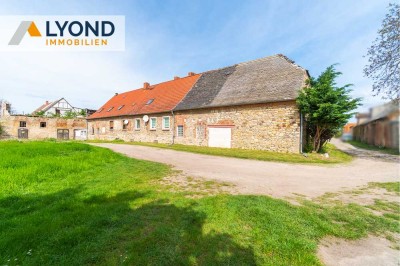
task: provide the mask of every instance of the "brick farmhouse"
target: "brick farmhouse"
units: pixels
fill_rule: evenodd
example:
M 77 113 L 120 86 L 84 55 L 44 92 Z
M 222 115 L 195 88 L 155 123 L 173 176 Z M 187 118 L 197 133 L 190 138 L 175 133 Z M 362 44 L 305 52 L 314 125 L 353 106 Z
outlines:
M 295 100 L 309 75 L 308 72 L 283 55 L 275 55 L 219 69 L 197 74 L 190 72 L 187 77 L 176 77 L 172 80 L 153 85 L 146 82 L 142 88 L 115 95 L 98 110 L 88 118 L 88 139 L 110 140 L 119 139 L 128 141 L 151 142 L 232 148 L 255 149 L 297 153 L 301 151 L 302 127 L 301 116 L 297 108 Z

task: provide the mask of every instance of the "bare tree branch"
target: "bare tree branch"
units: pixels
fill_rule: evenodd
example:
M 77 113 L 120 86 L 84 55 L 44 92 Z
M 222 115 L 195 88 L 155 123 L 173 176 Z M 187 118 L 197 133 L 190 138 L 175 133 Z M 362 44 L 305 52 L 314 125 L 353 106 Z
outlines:
M 381 94 L 383 98 L 395 99 L 399 99 L 400 91 L 400 4 L 389 4 L 389 11 L 383 20 L 382 27 L 378 32 L 378 36 L 375 40 L 370 48 L 369 48 L 367 53 L 369 65 L 365 66 L 364 71 L 364 75 L 374 80 L 373 87 L 374 96 Z

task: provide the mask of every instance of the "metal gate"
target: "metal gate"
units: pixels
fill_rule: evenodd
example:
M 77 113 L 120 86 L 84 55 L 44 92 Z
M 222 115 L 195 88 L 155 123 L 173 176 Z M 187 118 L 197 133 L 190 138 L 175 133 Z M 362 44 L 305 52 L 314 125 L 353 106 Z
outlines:
M 57 129 L 57 139 L 66 140 L 70 139 L 69 138 L 69 130 L 67 129 Z
M 18 138 L 21 139 L 28 139 L 28 129 L 24 128 L 20 128 L 19 130 L 18 128 Z

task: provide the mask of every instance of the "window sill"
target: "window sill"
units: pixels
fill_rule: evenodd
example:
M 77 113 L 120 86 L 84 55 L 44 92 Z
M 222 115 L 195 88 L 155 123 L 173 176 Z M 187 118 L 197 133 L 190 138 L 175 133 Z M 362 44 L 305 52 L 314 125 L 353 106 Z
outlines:
M 156 131 L 158 129 L 155 128 L 153 129 L 148 129 L 151 131 Z
M 161 130 L 166 131 L 170 131 L 170 128 L 164 128 Z

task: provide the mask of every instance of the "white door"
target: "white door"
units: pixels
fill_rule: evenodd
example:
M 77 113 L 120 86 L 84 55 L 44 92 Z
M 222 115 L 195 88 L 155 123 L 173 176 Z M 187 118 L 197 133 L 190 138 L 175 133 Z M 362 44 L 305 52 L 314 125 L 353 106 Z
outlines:
M 74 130 L 74 135 L 75 133 L 74 139 L 81 140 L 85 140 L 86 138 L 86 130 L 81 130 L 77 129 L 79 130 Z
M 214 147 L 231 148 L 231 128 L 209 128 L 208 142 L 208 146 L 210 147 Z

